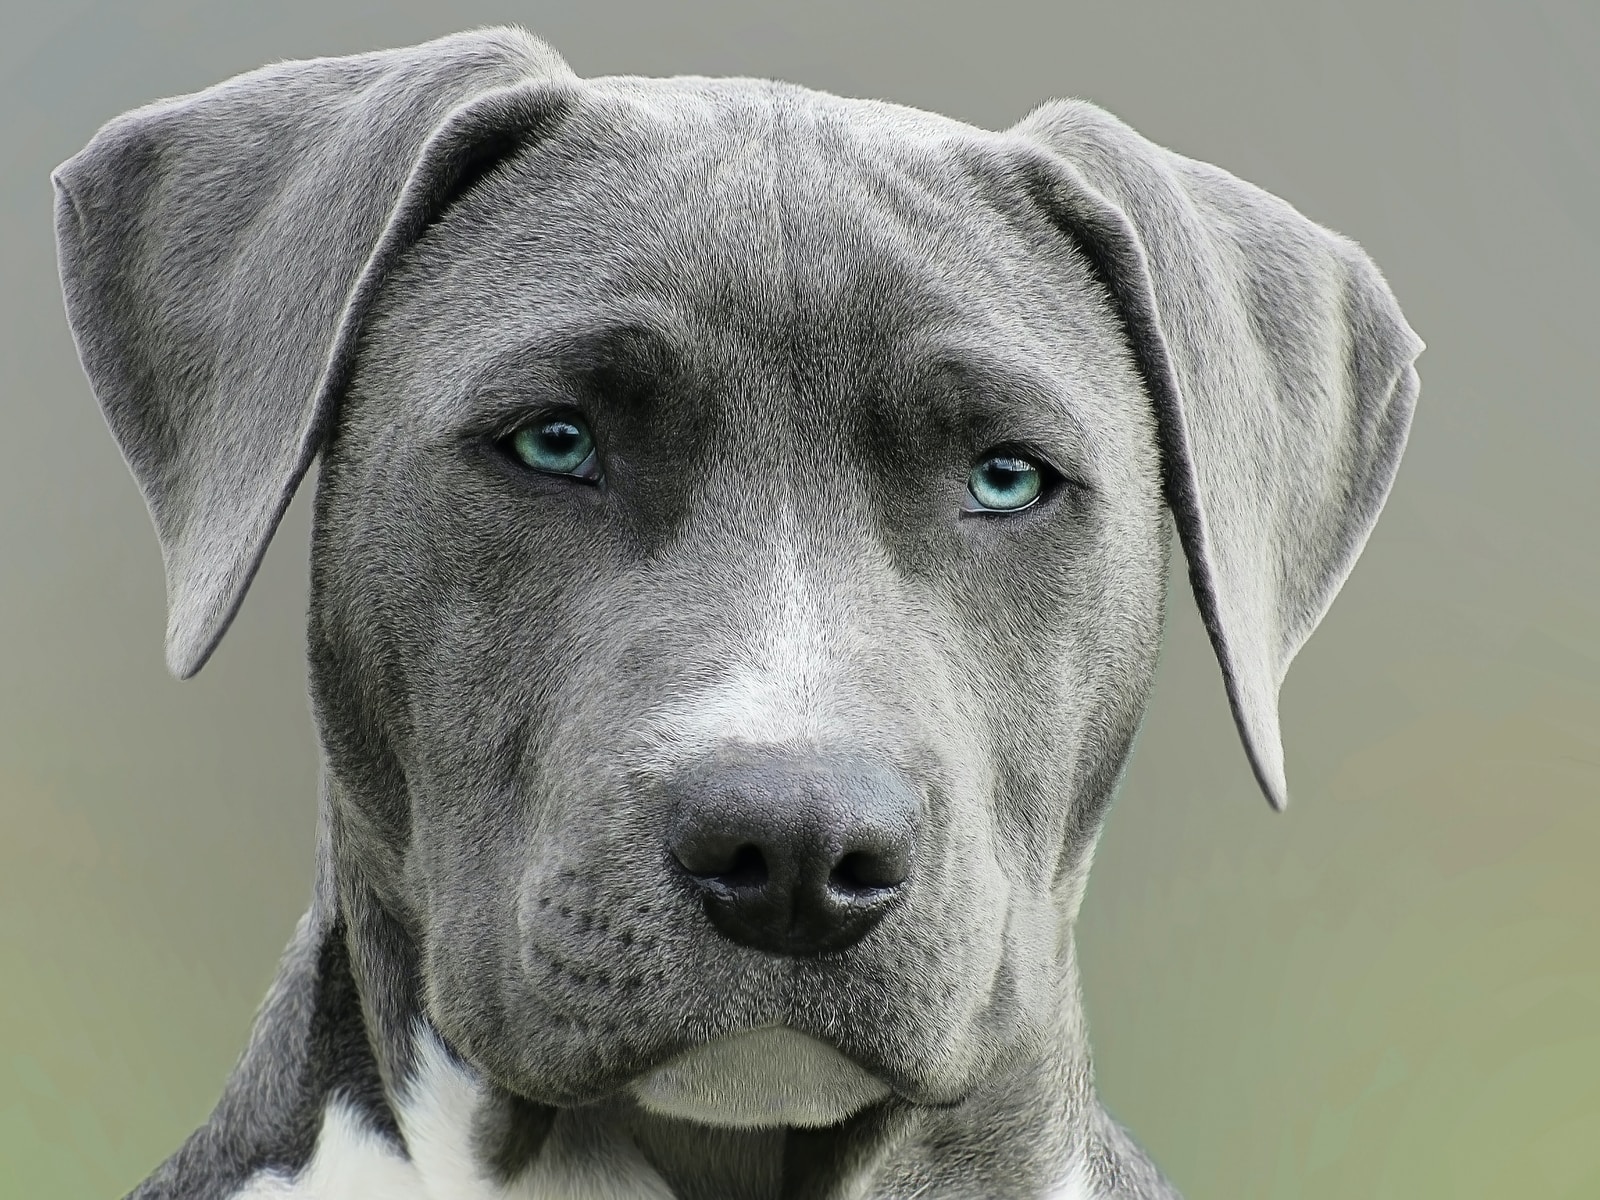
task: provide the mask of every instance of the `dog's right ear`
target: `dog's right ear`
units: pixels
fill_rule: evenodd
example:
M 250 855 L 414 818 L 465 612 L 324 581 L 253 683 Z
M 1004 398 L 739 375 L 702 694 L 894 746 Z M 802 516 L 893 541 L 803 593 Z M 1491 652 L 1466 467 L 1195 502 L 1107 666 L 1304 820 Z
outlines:
M 198 672 L 229 625 L 275 529 L 317 451 L 351 366 L 359 324 L 386 271 L 423 230 L 486 166 L 562 116 L 578 81 L 558 54 L 520 29 L 498 27 L 456 35 L 405 49 L 272 65 L 193 94 L 151 104 L 115 119 L 54 172 L 58 256 L 69 321 L 82 365 L 154 520 L 165 564 L 168 597 L 167 664 L 179 679 Z

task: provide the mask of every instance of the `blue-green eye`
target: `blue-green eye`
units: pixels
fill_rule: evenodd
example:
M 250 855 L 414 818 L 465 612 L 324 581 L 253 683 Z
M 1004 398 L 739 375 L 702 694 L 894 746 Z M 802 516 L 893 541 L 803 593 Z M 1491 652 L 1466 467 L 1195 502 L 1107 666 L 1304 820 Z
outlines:
M 591 479 L 597 474 L 594 439 L 586 424 L 574 415 L 544 420 L 519 429 L 509 440 L 511 451 L 528 467 L 546 473 L 571 475 Z
M 1012 512 L 1027 508 L 1043 495 L 1045 483 L 1044 471 L 1037 463 L 1008 453 L 996 453 L 978 463 L 969 476 L 966 511 L 983 512 Z

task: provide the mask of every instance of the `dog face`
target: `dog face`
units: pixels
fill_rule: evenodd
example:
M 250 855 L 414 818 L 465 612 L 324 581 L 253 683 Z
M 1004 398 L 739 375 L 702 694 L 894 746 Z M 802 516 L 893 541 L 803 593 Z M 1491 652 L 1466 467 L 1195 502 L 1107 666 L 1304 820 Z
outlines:
M 1135 725 L 1158 645 L 1166 545 L 1154 420 L 1108 297 L 1073 251 L 1039 253 L 1055 236 L 1038 208 L 1005 196 L 958 131 L 887 108 L 790 90 L 724 87 L 642 104 L 594 102 L 464 195 L 385 279 L 325 455 L 316 519 L 313 657 L 321 730 L 340 781 L 342 836 L 423 944 L 429 1012 L 450 1040 L 516 1092 L 566 1104 L 607 1093 L 673 1053 L 743 1030 L 784 1025 L 829 1043 L 909 1097 L 945 1103 L 1039 1043 L 1096 823 Z M 912 862 L 871 932 L 830 952 L 786 952 L 715 927 L 672 857 L 673 820 L 720 788 L 743 786 L 738 803 L 799 807 L 794 763 L 819 761 L 834 787 L 884 774 L 904 794 Z M 516 452 L 516 432 L 555 419 L 588 434 L 596 465 L 577 474 L 533 470 Z M 1041 465 L 1040 498 L 1015 511 L 968 512 L 997 448 Z M 776 763 L 775 796 L 751 796 L 750 761 Z M 946 156 L 908 155 L 908 135 L 952 143 Z
M 115 120 L 56 174 L 63 281 L 80 357 L 154 515 L 169 576 L 168 664 L 181 676 L 198 669 L 221 636 L 300 477 L 320 453 L 310 631 L 313 695 L 327 762 L 324 853 L 356 941 L 376 937 L 356 917 L 370 896 L 409 967 L 368 986 L 373 1005 L 417 982 L 417 1003 L 454 1049 L 507 1091 L 565 1106 L 626 1089 L 659 1110 L 730 1124 L 830 1124 L 886 1093 L 946 1104 L 1040 1052 L 1073 974 L 1070 935 L 1094 838 L 1137 724 L 1159 643 L 1170 511 L 1252 765 L 1275 805 L 1284 799 L 1275 694 L 1290 659 L 1331 603 L 1387 496 L 1415 401 L 1417 340 L 1364 252 L 1230 174 L 1161 149 L 1083 101 L 1049 104 L 1005 133 L 762 81 L 576 79 L 547 47 L 517 30 L 486 30 L 400 51 L 279 65 Z M 798 1086 L 776 1108 L 744 1105 L 738 1091 L 775 1054 Z

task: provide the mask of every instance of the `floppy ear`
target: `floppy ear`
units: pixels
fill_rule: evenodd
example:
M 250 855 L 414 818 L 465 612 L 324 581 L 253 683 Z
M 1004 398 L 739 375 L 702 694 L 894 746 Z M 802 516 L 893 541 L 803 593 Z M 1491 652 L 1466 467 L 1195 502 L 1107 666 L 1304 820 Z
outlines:
M 1198 605 L 1224 673 L 1230 703 L 1258 781 L 1276 809 L 1287 803 L 1277 701 L 1288 663 L 1324 615 L 1362 548 L 1387 497 L 1404 445 L 1420 383 L 1412 362 L 1423 348 L 1374 263 L 1356 243 L 1312 222 L 1282 200 L 1214 166 L 1165 150 L 1093 104 L 1069 99 L 1046 104 L 1007 133 L 1024 183 L 1057 226 L 1088 256 L 1118 307 L 1157 416 L 1168 500 L 1178 528 Z
M 167 664 L 180 679 L 199 671 L 235 614 L 275 528 L 317 450 L 352 361 L 359 324 L 387 269 L 452 198 L 495 159 L 561 113 L 575 77 L 552 49 L 517 28 L 462 33 L 406 49 L 274 64 L 193 94 L 151 104 L 115 119 L 54 173 L 58 255 L 69 320 L 84 370 L 152 514 L 165 562 L 168 601 Z

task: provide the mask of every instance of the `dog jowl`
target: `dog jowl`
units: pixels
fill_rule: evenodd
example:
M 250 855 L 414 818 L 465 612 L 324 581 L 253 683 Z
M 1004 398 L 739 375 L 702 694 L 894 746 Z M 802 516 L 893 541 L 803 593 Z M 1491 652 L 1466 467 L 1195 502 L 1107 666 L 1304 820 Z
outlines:
M 1095 1098 L 1071 934 L 1097 834 L 1142 712 L 1161 639 L 1168 547 L 1175 530 L 1251 763 L 1275 806 L 1286 799 L 1275 700 L 1285 669 L 1350 570 L 1390 489 L 1417 393 L 1417 339 L 1364 251 L 1233 175 L 1158 147 L 1089 102 L 1054 101 L 1005 132 L 765 80 L 581 78 L 521 30 L 495 28 L 374 54 L 280 64 L 118 117 L 56 172 L 58 240 L 68 312 L 86 373 L 152 512 L 168 573 L 168 666 L 186 678 L 216 647 L 299 480 L 319 460 L 312 554 L 310 680 L 325 765 L 315 895 L 213 1117 L 134 1194 L 147 1197 L 1170 1196 L 1177 1194 Z

